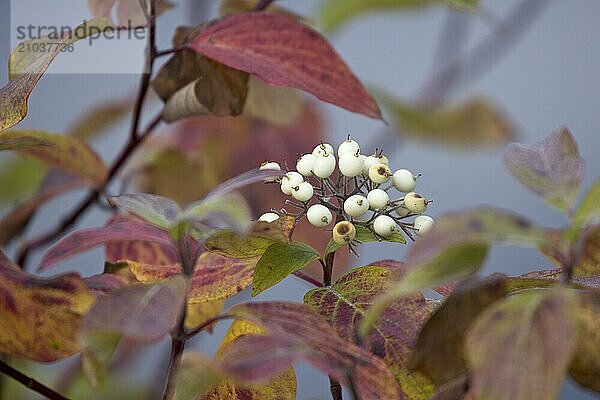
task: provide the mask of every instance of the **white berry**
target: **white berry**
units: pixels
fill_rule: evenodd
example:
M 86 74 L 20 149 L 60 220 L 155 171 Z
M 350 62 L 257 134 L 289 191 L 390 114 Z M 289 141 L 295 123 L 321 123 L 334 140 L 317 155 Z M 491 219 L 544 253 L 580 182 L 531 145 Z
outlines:
M 306 177 L 312 176 L 312 170 L 316 161 L 316 157 L 312 154 L 305 154 L 299 158 L 297 162 L 296 167 L 297 171 L 302 175 Z
M 268 212 L 263 214 L 259 217 L 258 221 L 270 223 L 279 219 L 279 215 L 278 215 L 275 213 L 272 212 Z
M 370 167 L 369 172 L 369 179 L 375 183 L 380 184 L 386 182 L 390 178 L 391 172 L 388 166 L 382 163 L 378 163 Z
M 344 210 L 349 216 L 354 217 L 360 217 L 368 211 L 370 205 L 368 199 L 363 196 L 359 195 L 352 195 L 345 200 L 344 205 Z
M 408 170 L 404 169 L 400 169 L 395 171 L 392 177 L 393 184 L 398 191 L 403 192 L 411 192 L 415 188 L 416 184 L 416 180 L 414 175 Z
M 338 164 L 340 171 L 344 176 L 349 177 L 355 177 L 361 174 L 363 169 L 363 161 L 360 154 L 349 152 L 342 154 L 339 160 Z
M 292 187 L 297 186 L 305 180 L 302 175 L 295 171 L 290 171 L 284 175 L 281 179 L 281 191 L 287 195 L 291 195 Z
M 373 222 L 373 230 L 379 235 L 383 237 L 387 237 L 393 234 L 396 230 L 396 224 L 394 220 L 390 217 L 386 215 L 377 216 Z
M 324 227 L 328 225 L 332 222 L 333 217 L 331 211 L 326 207 L 320 204 L 317 204 L 310 206 L 307 212 L 307 219 L 313 226 L 318 227 Z
M 360 153 L 360 148 L 359 144 L 355 141 L 350 139 L 347 139 L 340 144 L 338 148 L 338 157 L 340 157 L 345 154 L 347 153 L 358 154 Z
M 430 201 L 415 192 L 410 192 L 405 195 L 404 200 L 404 206 L 411 212 L 417 214 L 423 213 L 427 209 L 427 205 Z
M 367 195 L 367 199 L 369 204 L 372 209 L 377 210 L 381 210 L 385 209 L 389 201 L 389 195 L 384 190 L 380 189 L 372 189 Z
M 424 215 L 420 215 L 422 216 L 417 216 L 414 221 L 414 227 L 417 234 L 422 235 L 424 234 L 432 228 L 434 224 L 434 220 L 432 217 Z
M 298 186 L 292 187 L 291 194 L 295 199 L 300 201 L 305 202 L 311 199 L 313 195 L 313 187 L 310 183 L 306 182 L 301 182 Z
M 327 153 L 323 155 L 316 156 L 316 160 L 313 167 L 313 171 L 314 175 L 320 178 L 326 178 L 330 176 L 334 172 L 336 164 L 335 155 Z
M 326 154 L 330 154 L 332 155 L 334 154 L 334 150 L 332 146 L 330 144 L 326 143 L 321 143 L 314 148 L 312 154 L 315 156 L 322 156 Z

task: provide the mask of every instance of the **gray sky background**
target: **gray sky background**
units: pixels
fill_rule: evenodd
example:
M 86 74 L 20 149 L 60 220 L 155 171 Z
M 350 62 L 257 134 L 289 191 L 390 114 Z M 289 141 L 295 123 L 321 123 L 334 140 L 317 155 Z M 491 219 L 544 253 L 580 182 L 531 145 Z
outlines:
M 600 23 L 600 2 L 588 0 L 553 0 L 518 43 L 481 78 L 457 91 L 452 98 L 458 99 L 475 94 L 484 95 L 500 106 L 519 129 L 519 141 L 529 143 L 541 140 L 562 125 L 568 125 L 578 142 L 581 154 L 586 161 L 586 174 L 582 188 L 587 188 L 599 176 L 600 116 L 598 110 L 600 87 Z M 348 132 L 362 142 L 377 143 L 378 138 L 393 145 L 385 147 L 395 168 L 407 168 L 423 174 L 417 189 L 436 201 L 430 212 L 434 216 L 447 211 L 483 204 L 488 204 L 516 211 L 543 225 L 559 227 L 566 222 L 564 218 L 514 181 L 505 170 L 501 160 L 502 150 L 471 152 L 454 151 L 383 135 L 383 124 L 324 104 L 327 117 L 328 133 L 332 142 L 340 142 Z M 403 99 L 413 97 L 435 69 L 433 64 L 439 38 L 448 10 L 442 7 L 435 7 L 422 12 L 374 14 L 357 20 L 330 36 L 333 45 L 362 80 L 373 87 L 385 88 Z M 68 74 L 52 73 L 42 78 L 30 100 L 30 116 L 18 127 L 63 132 L 78 114 L 92 107 L 99 101 L 126 95 L 135 90 L 139 78 L 133 74 Z M 547 261 L 533 250 L 505 249 L 492 250 L 486 270 L 514 274 L 550 266 Z M 142 62 L 133 48 L 116 49 L 100 44 L 89 56 L 89 63 L 118 63 L 129 72 L 137 71 Z M 304 364 L 298 367 L 299 383 L 299 399 L 327 398 L 327 379 Z M 161 49 L 168 47 L 174 26 L 191 23 L 188 1 L 180 1 L 176 9 L 159 20 L 159 40 Z M 52 202 L 36 218 L 31 229 L 40 231 L 54 225 L 58 215 L 65 213 L 78 195 L 69 195 Z M 7 82 L 6 62 L 9 51 L 9 0 L 0 0 L 0 85 Z M 265 293 L 259 300 L 280 299 L 300 301 L 308 286 L 292 277 Z M 364 246 L 356 265 L 386 258 L 403 259 L 406 249 L 400 245 Z M 88 273 L 100 271 L 102 251 L 93 251 L 69 261 L 54 272 L 76 269 Z M 76 7 L 55 8 L 36 13 L 35 19 L 61 17 L 78 24 L 88 14 L 83 1 Z M 101 155 L 109 160 L 121 145 L 128 124 L 117 125 L 112 134 L 96 142 Z M 490 26 L 482 17 L 473 17 L 469 37 L 470 47 L 490 33 Z M 483 0 L 482 4 L 500 19 L 519 2 L 514 0 Z M 313 15 L 319 2 L 315 0 L 288 0 L 281 3 L 303 14 Z M 220 325 L 214 336 L 194 341 L 192 347 L 211 352 L 226 327 Z M 160 343 L 148 358 L 150 366 L 164 367 L 167 343 Z M 571 384 L 566 384 L 561 399 L 592 399 L 592 394 L 578 392 Z M 104 214 L 96 211 L 83 218 L 79 227 L 103 224 Z M 218 1 L 205 1 L 205 12 L 214 17 Z M 61 72 L 66 66 L 57 59 L 54 72 Z M 41 255 L 37 253 L 31 260 L 35 264 Z M 235 300 L 248 300 L 246 293 Z M 45 1 L 39 8 L 48 8 Z M 138 374 L 148 373 L 149 367 Z

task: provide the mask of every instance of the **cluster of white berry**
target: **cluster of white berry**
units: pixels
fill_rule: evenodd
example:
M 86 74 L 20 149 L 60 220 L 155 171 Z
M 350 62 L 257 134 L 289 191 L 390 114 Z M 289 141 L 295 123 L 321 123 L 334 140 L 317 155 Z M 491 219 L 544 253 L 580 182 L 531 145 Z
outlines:
M 413 191 L 416 185 L 417 176 L 408 170 L 402 169 L 391 172 L 388 158 L 379 151 L 367 156 L 360 154 L 360 145 L 349 137 L 338 146 L 336 162 L 333 146 L 324 142 L 316 146 L 312 153 L 301 155 L 296 164 L 296 171 L 287 171 L 278 181 L 282 192 L 297 201 L 287 200 L 286 203 L 295 207 L 299 210 L 295 215 L 283 209 L 266 213 L 259 217 L 259 221 L 272 222 L 278 219 L 281 214 L 291 214 L 298 218 L 305 215 L 313 226 L 321 228 L 329 226 L 335 219 L 336 223 L 333 229 L 333 240 L 339 244 L 351 244 L 355 237 L 356 231 L 355 225 L 362 225 L 371 230 L 378 239 L 384 240 L 400 229 L 412 239 L 412 232 L 422 234 L 431 228 L 434 222 L 432 218 L 421 214 L 426 211 L 429 200 Z M 261 165 L 260 170 L 269 169 L 282 170 L 277 162 L 266 162 Z M 391 188 L 406 194 L 395 200 L 390 199 Z M 412 223 L 405 220 L 416 215 Z M 335 174 L 336 164 L 339 171 Z

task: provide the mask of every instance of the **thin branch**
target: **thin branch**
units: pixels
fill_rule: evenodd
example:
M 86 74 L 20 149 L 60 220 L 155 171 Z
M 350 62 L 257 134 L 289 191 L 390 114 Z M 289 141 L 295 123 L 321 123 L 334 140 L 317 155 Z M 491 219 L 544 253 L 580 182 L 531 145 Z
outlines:
M 299 278 L 315 286 L 319 287 L 323 287 L 323 284 L 317 280 L 304 273 L 300 271 L 296 271 L 292 274 Z
M 7 364 L 2 360 L 0 360 L 0 373 L 4 374 L 10 377 L 19 382 L 30 389 L 46 397 L 51 400 L 67 400 L 69 399 L 57 392 L 36 380 L 24 374 L 13 368 Z
M 187 47 L 183 46 L 179 46 L 181 47 L 175 47 L 159 51 L 158 50 L 155 54 L 155 58 L 159 58 L 164 56 L 176 53 L 187 49 Z
M 330 387 L 331 397 L 332 395 L 332 400 L 343 400 L 342 393 L 342 387 L 339 381 L 335 380 L 333 377 L 329 376 Z
M 220 321 L 231 318 L 231 316 L 224 314 L 222 314 L 207 320 L 192 330 L 186 333 L 185 333 L 184 337 L 185 341 L 190 339 L 199 333 L 207 329 L 214 324 Z
M 487 38 L 482 41 L 470 52 L 447 65 L 431 80 L 423 87 L 418 98 L 420 102 L 427 104 L 434 104 L 451 92 L 459 83 L 466 85 L 467 83 L 454 78 L 462 75 L 470 81 L 474 81 L 487 71 L 490 67 L 498 63 L 499 59 L 514 45 L 536 18 L 540 15 L 544 8 L 549 2 L 548 0 L 524 0 L 513 9 L 509 15 Z M 469 74 L 460 74 L 464 71 Z

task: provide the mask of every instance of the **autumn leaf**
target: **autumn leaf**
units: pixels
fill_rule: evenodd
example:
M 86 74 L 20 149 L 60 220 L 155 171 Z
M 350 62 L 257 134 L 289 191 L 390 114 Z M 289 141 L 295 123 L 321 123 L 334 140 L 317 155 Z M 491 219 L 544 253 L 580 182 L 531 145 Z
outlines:
M 495 276 L 481 281 L 475 280 L 465 282 L 457 286 L 453 291 L 436 310 L 420 331 L 417 342 L 411 357 L 410 368 L 420 371 L 431 379 L 438 387 L 460 378 L 468 372 L 464 356 L 465 348 L 465 336 L 472 323 L 480 313 L 496 301 L 502 299 L 507 293 L 506 277 L 500 276 Z
M 312 94 L 324 101 L 372 118 L 381 119 L 381 113 L 376 103 L 338 54 L 320 34 L 292 18 L 281 14 L 265 12 L 250 12 L 231 15 L 216 22 L 200 32 L 188 42 L 187 47 L 207 57 L 229 66 L 253 74 L 268 84 L 297 88 Z
M 159 283 L 153 284 L 137 284 L 115 290 L 99 298 L 84 319 L 79 332 L 79 341 L 83 349 L 83 366 L 90 383 L 97 385 L 101 382 L 107 370 L 108 365 L 121 338 L 125 338 L 146 343 L 157 341 L 168 334 L 175 326 L 186 298 L 187 279 L 180 275 Z
M 146 15 L 149 15 L 149 0 L 87 0 L 89 10 L 94 16 L 110 18 L 113 8 L 116 9 L 116 22 L 118 22 L 119 26 L 128 28 L 146 26 L 148 23 Z M 160 15 L 175 6 L 170 1 L 164 0 L 156 0 L 156 14 Z M 142 4 L 146 5 L 146 10 L 142 9 Z
M 26 273 L 17 268 L 0 250 L 0 319 L 4 325 L 0 332 L 0 352 L 12 356 L 21 357 L 43 362 L 58 360 L 81 351 L 76 336 L 83 316 L 90 308 L 95 300 L 86 285 L 78 274 L 71 273 L 51 278 L 40 278 Z
M 41 44 L 46 44 L 46 48 L 54 50 L 46 52 L 21 52 L 16 49 L 10 54 L 9 69 L 9 83 L 0 89 L 0 133 L 15 125 L 25 118 L 27 111 L 27 101 L 37 83 L 57 55 L 61 52 L 62 46 L 72 44 L 81 39 L 85 38 L 91 34 L 112 27 L 110 21 L 105 18 L 95 18 L 75 28 L 72 34 L 59 40 L 47 38 L 36 39 L 25 42 L 24 48 L 42 48 Z M 32 46 L 35 42 L 39 46 Z M 62 45 L 53 46 L 57 43 Z
M 475 322 L 466 338 L 466 354 L 470 372 L 470 388 L 475 398 L 527 400 L 532 399 L 556 399 L 565 373 L 576 344 L 576 322 L 574 316 L 575 304 L 571 294 L 566 289 L 555 289 L 551 291 L 528 291 L 508 298 L 495 304 L 480 315 Z
M 532 145 L 510 144 L 504 154 L 504 163 L 511 174 L 522 184 L 545 199 L 550 204 L 562 211 L 570 210 L 577 194 L 584 172 L 584 163 L 579 154 L 576 142 L 568 129 L 564 126 L 543 141 Z
M 34 157 L 51 166 L 86 179 L 93 185 L 99 185 L 103 183 L 107 170 L 101 159 L 89 146 L 77 139 L 65 135 L 53 134 L 41 131 L 25 131 L 14 130 L 0 134 L 0 151 L 12 150 L 22 154 Z
M 266 336 L 257 336 L 241 338 L 222 355 L 221 362 L 231 374 L 242 379 L 250 380 L 263 379 L 274 376 L 286 369 L 295 361 L 300 360 L 306 361 L 344 383 L 348 383 L 347 376 L 348 371 L 352 370 L 359 397 L 366 400 L 377 399 L 395 399 L 400 398 L 399 388 L 392 373 L 383 361 L 369 352 L 344 339 L 320 316 L 312 312 L 305 305 L 283 302 L 242 303 L 225 312 L 228 316 L 249 321 L 262 327 L 266 332 Z
M 173 247 L 174 245 L 167 232 L 154 226 L 139 220 L 119 220 L 109 222 L 106 226 L 98 228 L 93 228 L 76 231 L 68 235 L 50 248 L 44 255 L 40 264 L 40 270 L 48 268 L 63 260 L 103 244 L 125 241 L 146 241 L 160 244 L 164 246 Z
M 208 252 L 202 254 L 197 261 L 191 278 L 188 301 L 194 303 L 200 303 L 228 298 L 240 292 L 250 285 L 258 258 L 232 259 Z M 183 272 L 179 263 L 168 265 L 157 265 L 140 263 L 123 260 L 138 280 L 142 282 L 158 282 Z
M 419 332 L 430 314 L 430 309 L 423 295 L 419 293 L 396 301 L 386 308 L 370 335 L 365 347 L 370 349 L 378 356 L 384 359 L 399 381 L 402 391 L 407 399 L 427 399 L 431 396 L 433 387 L 424 377 L 417 373 L 410 372 L 407 367 L 409 357 Z M 371 266 L 357 268 L 342 276 L 332 286 L 310 290 L 304 297 L 304 303 L 315 312 L 323 316 L 343 339 L 356 343 L 358 326 L 376 297 L 386 290 L 393 276 L 397 275 L 399 268 L 395 265 L 390 269 L 378 264 L 389 265 L 389 262 L 375 263 Z
M 491 104 L 487 100 L 479 98 L 469 99 L 460 103 L 431 107 L 422 106 L 405 103 L 395 100 L 388 96 L 382 96 L 382 104 L 389 109 L 395 125 L 400 133 L 407 136 L 441 145 L 463 148 L 477 148 L 494 147 L 503 144 L 515 136 L 515 131 L 507 119 Z
M 578 207 L 573 218 L 573 226 L 577 229 L 587 226 L 597 224 L 600 220 L 600 180 L 596 180 L 586 193 Z
M 294 272 L 299 270 L 305 267 L 311 263 L 321 258 L 319 253 L 311 247 L 303 243 L 298 242 L 282 243 L 280 242 L 271 244 L 262 255 L 256 266 L 253 279 L 253 283 L 252 296 L 256 296 L 265 290 L 273 286 Z
M 47 172 L 48 173 L 31 199 L 19 205 L 14 209 L 5 215 L 0 222 L 2 229 L 0 232 L 0 245 L 6 245 L 18 235 L 27 227 L 28 223 L 39 207 L 55 197 L 72 190 L 89 186 L 89 182 L 84 179 L 56 170 Z
M 578 277 L 588 277 L 600 275 L 600 226 L 596 226 L 580 239 L 581 243 L 580 246 L 581 246 L 576 266 L 574 267 L 573 276 Z

